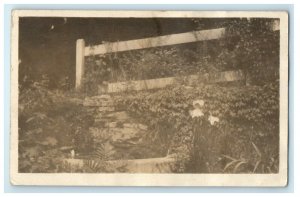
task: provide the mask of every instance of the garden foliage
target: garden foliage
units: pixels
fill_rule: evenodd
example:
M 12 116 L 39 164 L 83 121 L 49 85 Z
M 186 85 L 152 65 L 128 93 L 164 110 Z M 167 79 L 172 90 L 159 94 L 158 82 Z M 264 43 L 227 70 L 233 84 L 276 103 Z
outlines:
M 169 147 L 169 154 L 175 153 L 183 157 L 185 163 L 177 170 L 185 172 L 189 171 L 202 172 L 248 172 L 257 172 L 264 173 L 278 171 L 279 116 L 278 83 L 271 83 L 263 86 L 235 87 L 223 87 L 218 85 L 202 86 L 194 87 L 178 86 L 152 92 L 147 91 L 123 95 L 120 95 L 116 100 L 120 108 L 125 108 L 149 125 L 154 131 L 149 139 L 165 145 Z M 198 118 L 193 118 L 189 115 L 189 111 L 193 109 L 192 105 L 193 101 L 200 98 L 205 101 L 203 109 L 205 116 Z M 219 118 L 221 122 L 211 125 L 208 121 L 209 113 Z
M 113 95 L 114 101 L 117 109 L 125 110 L 142 123 L 148 125 L 149 131 L 145 137 L 162 149 L 167 150 L 166 154 L 175 156 L 178 160 L 176 172 L 183 173 L 278 173 L 279 161 L 279 33 L 270 30 L 270 25 L 273 19 L 250 19 L 237 19 L 227 20 L 216 27 L 226 27 L 226 35 L 225 39 L 175 46 L 152 48 L 143 50 L 115 53 L 87 58 L 85 63 L 86 67 L 83 92 L 77 93 L 65 90 L 66 83 L 63 83 L 64 90 L 49 90 L 49 79 L 45 75 L 35 82 L 21 83 L 19 97 L 19 172 L 112 172 L 104 166 L 104 161 L 111 160 L 108 146 L 98 147 L 93 147 L 93 140 L 87 131 L 94 120 L 94 114 L 81 105 L 81 99 L 88 95 L 96 94 L 98 86 L 109 82 L 137 80 L 196 74 L 209 74 L 229 70 L 241 69 L 247 76 L 242 83 L 234 86 L 226 84 L 205 84 L 199 83 L 191 85 L 179 80 L 176 84 L 163 89 L 121 93 Z M 83 169 L 73 169 L 60 161 L 64 158 L 70 158 L 72 149 L 76 157 L 88 158 Z M 204 115 L 200 117 L 192 117 L 190 111 L 194 109 L 193 101 L 203 99 L 204 105 L 200 108 Z M 211 116 L 216 117 L 219 121 L 212 125 L 209 120 Z M 202 22 L 200 18 L 194 20 L 200 30 Z

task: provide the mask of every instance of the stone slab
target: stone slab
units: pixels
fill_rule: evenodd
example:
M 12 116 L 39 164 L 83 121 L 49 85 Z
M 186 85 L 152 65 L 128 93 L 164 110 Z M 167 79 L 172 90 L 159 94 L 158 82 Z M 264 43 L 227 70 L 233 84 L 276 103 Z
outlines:
M 127 173 L 172 173 L 176 164 L 176 159 L 172 157 L 162 157 L 160 158 L 136 159 L 132 160 L 118 160 L 106 161 L 107 164 L 113 168 L 113 166 L 124 166 L 126 174 Z M 66 162 L 72 166 L 76 167 L 80 167 L 79 168 L 84 166 L 85 160 L 81 159 L 64 159 L 64 162 Z

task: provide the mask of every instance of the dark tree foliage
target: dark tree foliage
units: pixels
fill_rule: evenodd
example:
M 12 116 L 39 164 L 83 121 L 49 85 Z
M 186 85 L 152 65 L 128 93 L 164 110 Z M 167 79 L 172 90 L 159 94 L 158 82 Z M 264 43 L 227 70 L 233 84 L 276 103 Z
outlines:
M 272 25 L 275 19 L 261 19 L 255 18 L 253 19 L 242 19 L 230 21 L 227 25 L 227 32 L 228 38 L 226 41 L 228 55 L 231 59 L 227 59 L 231 64 L 234 68 L 239 68 L 244 70 L 248 77 L 251 83 L 257 84 L 261 84 L 279 79 L 279 31 L 272 31 Z

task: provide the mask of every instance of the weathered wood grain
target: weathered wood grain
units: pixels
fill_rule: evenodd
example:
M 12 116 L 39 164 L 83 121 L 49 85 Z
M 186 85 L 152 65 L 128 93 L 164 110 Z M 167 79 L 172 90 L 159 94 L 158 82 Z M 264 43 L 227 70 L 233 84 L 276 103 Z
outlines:
M 195 31 L 184 33 L 173 34 L 169 35 L 154 37 L 133 40 L 107 43 L 95 46 L 89 47 L 85 47 L 85 56 L 105 54 L 115 52 L 119 52 L 133 50 L 165 46 L 194 42 L 208 40 L 218 39 L 224 36 L 225 32 L 225 28 L 219 28 L 217 29 L 203 30 L 199 31 Z
M 240 70 L 235 70 L 233 71 L 229 71 L 221 72 L 209 75 L 210 74 L 200 75 L 191 75 L 183 77 L 173 77 L 154 79 L 144 80 L 130 81 L 113 83 L 109 83 L 108 82 L 107 87 L 103 88 L 103 86 L 99 86 L 99 94 L 110 93 L 115 93 L 129 91 L 135 91 L 155 89 L 164 88 L 177 82 L 178 81 L 183 80 L 189 83 L 195 83 L 199 82 L 210 83 L 229 82 L 238 81 L 244 80 L 244 75 L 242 71 Z

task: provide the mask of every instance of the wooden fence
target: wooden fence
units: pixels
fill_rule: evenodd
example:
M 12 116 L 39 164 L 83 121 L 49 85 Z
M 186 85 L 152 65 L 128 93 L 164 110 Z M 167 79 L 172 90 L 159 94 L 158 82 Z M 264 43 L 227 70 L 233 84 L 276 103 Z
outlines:
M 94 46 L 85 46 L 85 41 L 82 39 L 78 39 L 76 45 L 76 89 L 80 89 L 82 83 L 82 79 L 84 75 L 84 61 L 85 57 L 93 55 L 98 55 L 110 53 L 126 51 L 142 49 L 180 44 L 195 42 L 210 40 L 219 39 L 225 36 L 225 28 L 217 28 L 215 29 L 205 30 L 174 34 L 147 38 L 132 40 L 116 42 L 110 42 Z M 280 20 L 276 19 L 270 24 L 270 29 L 273 31 L 280 31 Z M 171 82 L 174 79 L 161 79 L 166 80 Z M 151 83 L 151 80 L 148 81 Z
M 126 51 L 133 50 L 150 48 L 155 47 L 167 46 L 171 45 L 188 43 L 201 41 L 217 39 L 222 38 L 225 34 L 225 28 L 216 28 L 218 29 L 203 30 L 199 31 L 195 31 L 183 33 L 160 36 L 133 40 L 107 43 L 95 46 L 85 46 L 85 41 L 82 39 L 77 40 L 76 47 L 76 89 L 80 88 L 82 83 L 82 79 L 84 75 L 84 59 L 86 56 L 106 54 L 109 53 Z

